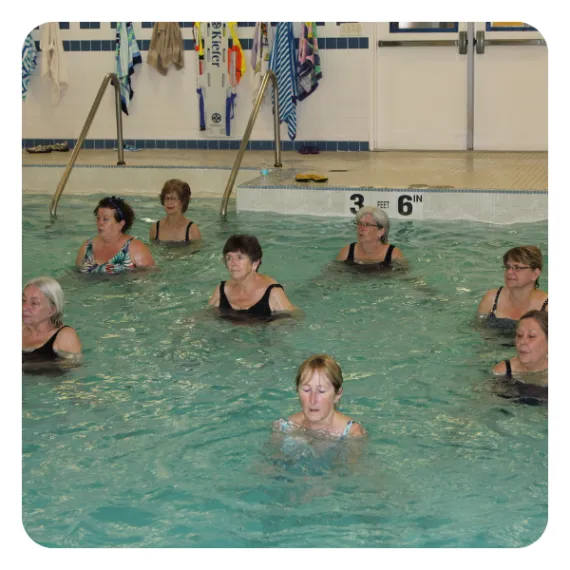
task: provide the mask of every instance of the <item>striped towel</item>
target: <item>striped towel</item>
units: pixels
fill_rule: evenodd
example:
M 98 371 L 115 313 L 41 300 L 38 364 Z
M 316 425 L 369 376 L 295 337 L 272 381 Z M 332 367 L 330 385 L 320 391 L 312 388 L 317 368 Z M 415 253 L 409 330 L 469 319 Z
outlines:
M 36 67 L 37 63 L 36 56 L 37 58 L 37 52 L 34 41 L 30 33 L 25 40 L 22 52 L 22 100 L 26 99 L 29 81 Z
M 134 65 L 142 63 L 142 59 L 134 33 L 132 22 L 117 22 L 115 55 L 116 63 L 116 73 L 120 86 L 120 94 L 122 111 L 128 115 L 128 105 L 134 94 L 131 84 L 131 77 L 134 73 Z
M 298 92 L 298 82 L 292 22 L 279 22 L 276 27 L 274 44 L 271 53 L 269 68 L 273 70 L 277 77 L 279 112 L 279 118 L 280 122 L 286 121 L 288 127 L 288 133 L 290 140 L 294 140 L 296 136 L 296 108 Z

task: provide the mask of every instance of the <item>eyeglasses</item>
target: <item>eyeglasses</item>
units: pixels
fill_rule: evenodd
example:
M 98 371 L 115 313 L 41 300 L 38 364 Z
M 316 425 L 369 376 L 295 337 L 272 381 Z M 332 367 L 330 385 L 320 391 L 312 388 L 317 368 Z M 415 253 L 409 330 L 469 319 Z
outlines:
M 516 265 L 507 264 L 503 266 L 504 271 L 513 270 L 514 272 L 518 272 L 524 269 L 531 269 L 531 267 L 530 266 L 526 266 Z
M 375 227 L 379 229 L 380 229 L 383 227 L 377 224 L 373 224 L 360 222 L 359 221 L 357 222 L 353 222 L 354 226 L 357 227 L 361 227 L 368 228 Z
M 164 202 L 172 201 L 173 202 L 180 201 L 179 197 L 175 194 L 170 194 L 172 195 L 166 195 L 164 198 Z

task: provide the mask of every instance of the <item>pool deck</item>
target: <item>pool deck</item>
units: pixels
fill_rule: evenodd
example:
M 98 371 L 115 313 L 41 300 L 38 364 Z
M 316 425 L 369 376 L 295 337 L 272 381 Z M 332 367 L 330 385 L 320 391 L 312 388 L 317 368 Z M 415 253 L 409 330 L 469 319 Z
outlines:
M 544 152 L 482 152 L 478 151 L 448 152 L 387 151 L 383 152 L 358 152 L 322 151 L 318 154 L 303 155 L 294 151 L 282 151 L 281 156 L 283 171 L 279 183 L 289 186 L 304 186 L 294 180 L 294 174 L 306 172 L 320 174 L 328 177 L 327 187 L 419 188 L 454 188 L 458 190 L 531 190 L 548 192 L 548 154 Z M 228 169 L 228 176 L 238 152 L 234 150 L 198 150 L 144 149 L 136 152 L 124 152 L 126 167 L 184 167 L 196 168 L 203 167 Z M 83 149 L 78 156 L 75 166 L 116 166 L 118 152 L 110 150 L 91 150 Z M 32 154 L 22 150 L 22 166 L 66 166 L 71 152 L 53 152 L 45 154 Z M 253 169 L 252 178 L 258 175 L 258 168 L 273 168 L 274 151 L 247 150 L 244 155 L 242 166 L 247 169 Z M 225 188 L 219 187 L 218 192 L 221 197 Z

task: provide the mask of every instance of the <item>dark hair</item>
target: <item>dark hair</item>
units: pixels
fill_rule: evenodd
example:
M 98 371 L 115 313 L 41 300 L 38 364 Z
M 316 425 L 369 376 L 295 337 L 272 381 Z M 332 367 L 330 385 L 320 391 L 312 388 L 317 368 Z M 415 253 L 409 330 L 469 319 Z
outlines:
M 170 179 L 165 182 L 159 196 L 162 205 L 164 205 L 164 200 L 166 195 L 174 193 L 177 195 L 182 204 L 182 213 L 186 212 L 188 207 L 191 195 L 191 190 L 189 184 L 179 179 Z
M 248 256 L 252 263 L 259 261 L 259 265 L 261 265 L 262 254 L 262 250 L 258 240 L 255 236 L 240 234 L 236 234 L 229 237 L 223 249 L 224 262 L 225 264 L 225 256 L 230 252 L 234 252 L 238 251 Z
M 519 320 L 519 324 L 523 319 L 527 319 L 531 318 L 535 320 L 539 325 L 548 340 L 548 314 L 546 311 L 532 310 L 522 315 Z
M 520 263 L 524 263 L 530 266 L 533 270 L 539 268 L 541 271 L 543 267 L 543 258 L 540 250 L 537 246 L 529 245 L 525 246 L 521 246 L 510 249 L 503 255 L 503 264 L 506 265 L 509 260 Z M 537 277 L 535 284 L 535 288 L 539 288 L 539 280 Z
M 117 222 L 124 220 L 125 222 L 121 232 L 126 233 L 131 228 L 135 218 L 135 214 L 131 207 L 120 197 L 112 196 L 110 197 L 106 197 L 100 200 L 94 211 L 94 215 L 97 216 L 99 208 L 105 208 L 114 210 L 114 217 Z

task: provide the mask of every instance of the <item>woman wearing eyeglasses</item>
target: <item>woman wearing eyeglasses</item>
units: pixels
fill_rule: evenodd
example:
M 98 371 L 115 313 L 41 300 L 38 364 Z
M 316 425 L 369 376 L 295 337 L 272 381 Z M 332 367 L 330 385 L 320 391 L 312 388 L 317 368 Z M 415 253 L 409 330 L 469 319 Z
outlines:
M 481 318 L 487 318 L 490 324 L 499 323 L 514 325 L 526 312 L 533 310 L 548 311 L 548 296 L 546 292 L 539 290 L 539 278 L 544 264 L 540 248 L 530 245 L 511 248 L 503 256 L 504 281 L 506 285 L 487 291 L 480 303 L 477 312 Z
M 191 190 L 189 184 L 179 179 L 172 179 L 166 181 L 159 196 L 165 211 L 166 217 L 151 226 L 149 234 L 150 239 L 154 241 L 185 243 L 187 244 L 201 239 L 201 234 L 198 226 L 184 215 L 188 208 L 191 196 Z
M 101 199 L 94 211 L 97 222 L 97 235 L 93 238 L 86 240 L 81 247 L 76 258 L 76 265 L 82 273 L 101 273 L 114 274 L 141 267 L 151 267 L 155 265 L 149 248 L 139 240 L 125 233 L 131 228 L 135 218 L 134 211 L 123 199 L 114 196 Z
M 372 265 L 379 267 L 388 268 L 392 266 L 392 261 L 397 259 L 403 262 L 404 257 L 400 249 L 388 243 L 388 235 L 390 224 L 387 214 L 380 208 L 362 207 L 356 215 L 355 223 L 358 240 L 346 246 L 341 250 L 336 259 L 349 264 Z

